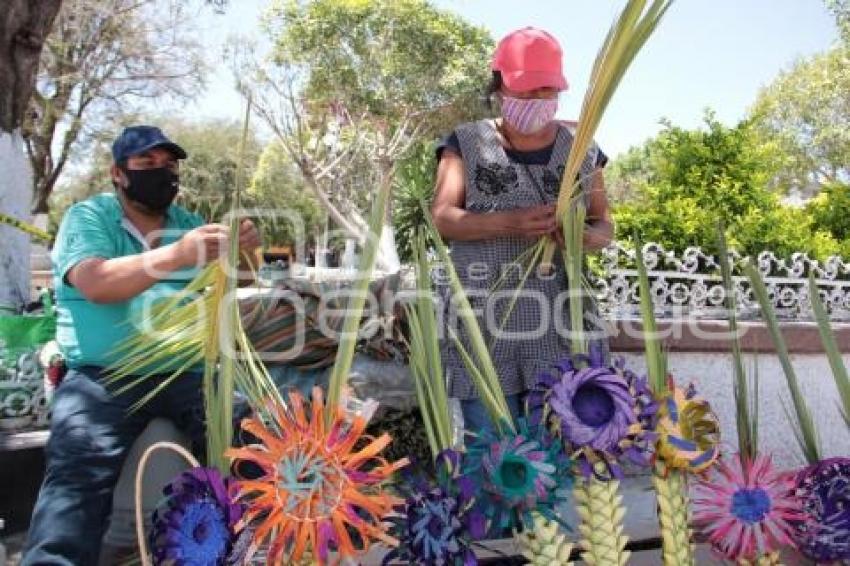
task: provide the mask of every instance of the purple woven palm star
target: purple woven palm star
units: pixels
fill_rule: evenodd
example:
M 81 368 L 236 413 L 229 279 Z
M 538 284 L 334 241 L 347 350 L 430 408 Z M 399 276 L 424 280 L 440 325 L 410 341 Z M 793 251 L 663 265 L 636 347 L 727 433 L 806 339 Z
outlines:
M 163 490 L 165 498 L 153 515 L 153 526 L 149 538 L 155 563 L 179 566 L 222 565 L 229 559 L 235 538 L 235 526 L 242 515 L 242 507 L 232 501 L 230 494 L 229 479 L 224 479 L 216 469 L 198 467 L 183 472 Z
M 646 381 L 626 368 L 622 359 L 611 366 L 606 365 L 600 355 L 593 354 L 565 360 L 555 366 L 555 372 L 542 374 L 529 396 L 528 409 L 532 423 L 545 423 L 559 436 L 578 463 L 583 475 L 599 474 L 593 470 L 593 463 L 605 461 L 609 474 L 599 478 L 622 477 L 619 463 L 623 457 L 637 465 L 649 465 L 656 436 L 653 430 L 653 420 L 658 408 Z
M 398 509 L 399 514 L 389 519 L 393 524 L 391 534 L 399 540 L 399 545 L 386 555 L 383 564 L 398 561 L 408 564 L 419 564 L 431 566 L 476 566 L 477 560 L 471 546 L 471 516 L 469 512 L 473 502 L 473 487 L 467 479 L 460 477 L 460 453 L 448 449 L 438 456 L 436 482 L 424 478 L 421 474 L 407 473 L 405 482 L 398 486 L 404 498 L 404 504 Z
M 850 559 L 850 458 L 831 458 L 820 462 L 803 470 L 797 477 L 797 493 L 807 517 L 805 521 L 799 526 L 797 536 L 799 548 L 806 556 L 819 563 L 833 562 Z

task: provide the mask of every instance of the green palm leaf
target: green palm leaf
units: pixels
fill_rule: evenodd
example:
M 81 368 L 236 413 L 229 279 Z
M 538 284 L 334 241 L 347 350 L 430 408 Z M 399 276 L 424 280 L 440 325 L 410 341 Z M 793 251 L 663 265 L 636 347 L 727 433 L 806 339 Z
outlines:
M 750 261 L 745 261 L 744 266 L 744 271 L 750 281 L 755 297 L 760 305 L 762 314 L 771 336 L 785 374 L 793 405 L 794 413 L 793 418 L 788 414 L 792 424 L 803 454 L 809 464 L 813 464 L 821 460 L 821 452 L 813 418 L 804 398 L 783 336 L 772 304 L 762 277 Z
M 410 335 L 410 363 L 419 404 L 421 410 L 433 457 L 452 446 L 453 439 L 446 386 L 441 359 L 437 324 L 430 277 L 430 268 L 426 256 L 426 238 L 418 230 L 414 233 L 413 254 L 417 272 L 417 294 L 413 305 L 405 305 Z
M 732 271 L 724 229 L 718 225 L 717 235 L 719 254 L 719 260 L 724 287 L 726 307 L 732 343 L 734 391 L 739 452 L 751 460 L 755 458 L 758 450 L 757 443 L 757 413 L 749 401 L 748 380 L 744 367 L 742 350 L 738 331 L 737 316 L 737 305 L 732 278 Z M 757 400 L 757 388 L 754 394 Z
M 436 229 L 429 211 L 425 210 L 427 226 L 432 241 L 448 277 L 452 293 L 452 300 L 457 307 L 459 316 L 468 336 L 472 352 L 467 352 L 461 341 L 450 327 L 449 333 L 492 421 L 500 428 L 505 424 L 513 429 L 514 425 L 499 379 L 498 374 L 474 312 L 455 269 L 448 250 Z
M 564 218 L 581 193 L 581 184 L 575 182 L 589 148 L 604 114 L 626 72 L 671 5 L 674 0 L 653 0 L 647 9 L 647 0 L 629 0 L 617 19 L 609 30 L 594 62 L 587 90 L 583 102 L 574 138 L 566 164 L 558 200 L 558 218 Z M 554 254 L 554 241 L 544 240 L 547 249 L 543 259 L 544 264 L 550 264 Z
M 822 342 L 830 363 L 834 378 L 841 400 L 842 417 L 850 428 L 850 378 L 838 347 L 813 274 L 809 273 L 809 293 L 813 310 L 817 323 Z
M 393 182 L 393 172 L 391 168 L 382 172 L 381 186 L 370 219 L 368 235 L 347 306 L 335 362 L 330 372 L 327 404 L 325 417 L 328 424 L 333 420 L 350 372 L 358 339 L 358 332 L 361 322 L 379 246 L 384 220 Z
M 643 256 L 642 244 L 639 237 L 635 234 L 635 243 L 636 261 L 639 278 L 640 301 L 644 335 L 645 350 L 649 381 L 654 394 L 658 396 L 665 394 L 668 390 L 667 379 L 668 374 L 666 357 L 663 353 L 654 312 L 654 306 L 651 295 L 648 275 Z

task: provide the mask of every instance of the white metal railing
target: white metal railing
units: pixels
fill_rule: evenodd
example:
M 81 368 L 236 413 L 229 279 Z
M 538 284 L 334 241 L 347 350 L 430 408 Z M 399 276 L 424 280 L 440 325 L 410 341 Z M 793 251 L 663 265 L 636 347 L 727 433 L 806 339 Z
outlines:
M 646 243 L 643 248 L 656 311 L 659 316 L 695 316 L 703 318 L 723 318 L 725 293 L 717 259 L 696 247 L 687 248 L 681 255 L 666 250 L 657 243 Z M 824 262 L 812 259 L 803 253 L 795 253 L 787 260 L 780 259 L 773 252 L 764 251 L 755 258 L 757 269 L 764 279 L 771 299 L 778 315 L 784 318 L 811 319 L 811 304 L 809 296 L 808 275 L 813 274 L 828 313 L 833 320 L 850 320 L 850 263 L 839 257 L 831 257 Z M 600 307 L 604 314 L 614 317 L 629 317 L 639 314 L 638 279 L 634 251 L 615 244 L 603 250 L 601 258 L 602 274 L 591 275 L 591 283 L 597 289 Z M 736 291 L 738 313 L 744 317 L 755 316 L 759 312 L 748 279 L 742 274 L 739 265 L 743 257 L 735 251 L 729 251 L 733 266 L 733 280 Z

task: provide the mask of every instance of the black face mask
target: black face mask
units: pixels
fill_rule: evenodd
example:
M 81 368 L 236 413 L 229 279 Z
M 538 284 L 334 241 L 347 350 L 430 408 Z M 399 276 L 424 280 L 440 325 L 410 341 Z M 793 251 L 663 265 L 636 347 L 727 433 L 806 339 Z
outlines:
M 179 186 L 179 175 L 166 167 L 153 169 L 132 170 L 121 167 L 129 182 L 124 189 L 126 196 L 132 200 L 137 202 L 156 212 L 164 212 L 174 200 L 178 192 Z

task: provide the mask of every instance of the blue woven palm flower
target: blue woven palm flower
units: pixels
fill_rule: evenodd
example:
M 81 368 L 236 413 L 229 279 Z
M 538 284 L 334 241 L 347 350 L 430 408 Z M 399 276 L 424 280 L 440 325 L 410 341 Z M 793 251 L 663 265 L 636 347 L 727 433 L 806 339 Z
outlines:
M 554 370 L 540 375 L 528 398 L 528 410 L 532 423 L 546 426 L 562 440 L 568 452 L 577 462 L 583 475 L 587 477 L 594 474 L 601 480 L 622 477 L 621 463 L 623 459 L 642 466 L 650 464 L 656 437 L 653 424 L 658 407 L 646 380 L 625 368 L 624 360 L 619 360 L 612 366 L 605 364 L 603 357 L 596 352 L 588 356 L 578 356 L 572 359 L 566 359 L 555 366 Z M 602 474 L 594 470 L 594 463 L 604 462 L 607 473 Z
M 460 476 L 460 454 L 451 450 L 446 450 L 439 455 L 436 462 L 437 481 L 426 479 L 423 475 L 410 472 L 406 473 L 405 481 L 399 487 L 405 503 L 397 509 L 399 514 L 389 519 L 394 524 L 390 532 L 399 540 L 399 545 L 386 555 L 383 564 L 396 560 L 409 564 L 419 564 L 431 566 L 473 566 L 478 563 L 471 548 L 470 516 L 469 512 L 473 503 L 472 486 L 468 480 Z
M 165 498 L 153 515 L 153 526 L 149 537 L 154 563 L 161 565 L 188 566 L 215 566 L 230 562 L 236 536 L 235 527 L 242 515 L 242 506 L 233 502 L 230 493 L 229 479 L 224 479 L 216 469 L 198 467 L 184 471 L 163 490 Z
M 560 444 L 550 437 L 545 429 L 538 427 L 529 427 L 525 419 L 519 419 L 516 432 L 506 432 L 499 438 L 489 432 L 477 437 L 469 444 L 463 462 L 463 475 L 474 487 L 477 498 L 472 512 L 479 518 L 475 521 L 479 527 L 474 534 L 479 537 L 484 535 L 480 526 L 487 530 L 500 529 L 513 529 L 522 530 L 523 525 L 532 525 L 532 512 L 538 512 L 547 519 L 562 522 L 554 510 L 557 505 L 567 500 L 572 483 L 572 463 L 564 453 Z

